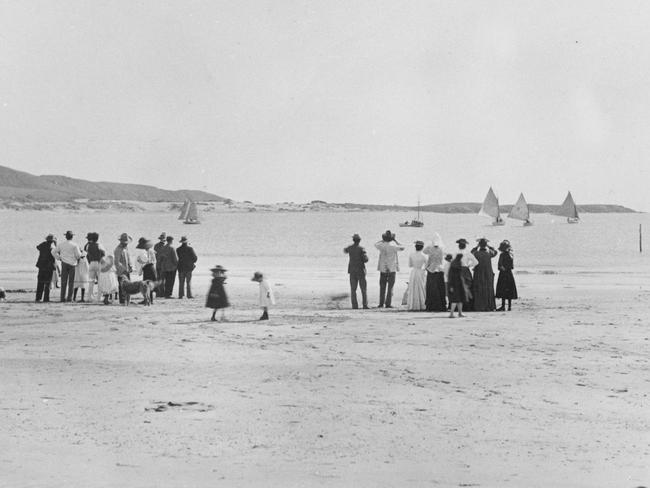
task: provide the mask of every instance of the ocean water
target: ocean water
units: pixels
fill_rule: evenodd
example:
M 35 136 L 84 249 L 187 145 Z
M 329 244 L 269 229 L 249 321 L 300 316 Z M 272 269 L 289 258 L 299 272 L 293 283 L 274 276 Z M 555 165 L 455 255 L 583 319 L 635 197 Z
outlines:
M 434 231 L 440 234 L 447 249 L 456 249 L 455 240 L 462 237 L 472 241 L 485 235 L 496 248 L 502 239 L 509 239 L 514 249 L 516 270 L 525 273 L 650 273 L 650 214 L 583 214 L 581 224 L 569 225 L 563 218 L 545 214 L 533 215 L 535 226 L 525 227 L 518 221 L 508 220 L 505 226 L 493 227 L 485 217 L 465 214 L 423 214 L 424 228 L 400 228 L 397 224 L 414 216 L 401 212 L 286 212 L 204 213 L 201 225 L 186 225 L 179 221 L 175 212 L 133 213 L 98 211 L 22 211 L 0 210 L 0 221 L 6 232 L 0 259 L 0 286 L 11 289 L 20 288 L 33 289 L 36 285 L 36 247 L 50 231 L 62 239 L 66 229 L 74 230 L 78 244 L 84 245 L 86 232 L 95 231 L 100 234 L 100 241 L 110 252 L 115 248 L 119 234 L 127 231 L 134 239 L 133 247 L 141 235 L 154 240 L 163 230 L 177 239 L 186 234 L 199 257 L 194 282 L 199 292 L 209 285 L 209 268 L 218 263 L 229 269 L 229 282 L 244 284 L 256 269 L 265 272 L 271 281 L 287 287 L 311 287 L 323 290 L 347 291 L 347 258 L 341 250 L 349 244 L 352 233 L 359 233 L 369 255 L 369 280 L 375 280 L 377 253 L 373 245 L 387 228 L 397 233 L 397 240 L 408 247 L 400 261 L 402 269 L 397 281 L 408 278 L 407 257 L 415 240 L 431 241 Z M 646 234 L 646 252 L 639 253 L 639 223 Z

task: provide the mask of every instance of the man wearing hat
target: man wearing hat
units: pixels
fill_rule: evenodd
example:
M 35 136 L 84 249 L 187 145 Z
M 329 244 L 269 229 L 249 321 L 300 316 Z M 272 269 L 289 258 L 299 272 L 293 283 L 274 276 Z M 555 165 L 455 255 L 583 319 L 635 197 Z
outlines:
M 132 239 L 127 233 L 122 233 L 119 238 L 119 243 L 114 252 L 114 263 L 116 270 L 116 274 L 118 278 L 119 290 L 119 304 L 125 304 L 125 296 L 122 287 L 122 282 L 125 280 L 130 280 L 130 274 L 133 269 L 130 254 L 128 249 L 128 245 Z
M 38 269 L 38 273 L 36 295 L 36 302 L 44 301 L 42 302 L 49 302 L 50 285 L 55 267 L 55 259 L 52 253 L 54 245 L 54 237 L 52 233 L 46 236 L 45 240 L 36 247 L 39 252 L 39 256 L 36 265 Z
M 157 257 L 157 261 L 160 265 L 164 288 L 164 297 L 169 299 L 172 298 L 173 290 L 175 282 L 175 278 L 178 262 L 176 251 L 172 245 L 174 238 L 171 236 L 166 236 L 166 245 L 160 249 Z
M 60 302 L 66 301 L 71 302 L 74 289 L 74 282 L 75 268 L 81 256 L 81 250 L 78 244 L 72 241 L 74 235 L 72 231 L 66 231 L 65 236 L 66 240 L 57 245 L 52 251 L 54 258 L 61 261 L 61 289 Z M 67 288 L 67 297 L 66 295 Z
M 197 260 L 197 256 L 193 248 L 188 245 L 188 240 L 186 236 L 182 236 L 180 240 L 180 245 L 176 250 L 178 261 L 178 271 L 179 283 L 178 298 L 181 299 L 184 297 L 185 283 L 187 284 L 187 298 L 192 299 L 193 297 L 191 287 L 192 271 L 194 270 Z
M 403 251 L 405 248 L 396 241 L 396 236 L 388 229 L 382 236 L 382 240 L 376 243 L 375 246 L 379 251 L 378 270 L 380 273 L 380 287 L 379 308 L 384 307 L 391 308 L 392 294 L 396 276 L 396 272 L 399 272 L 398 252 Z
M 165 294 L 163 273 L 160 264 L 160 260 L 159 253 L 161 249 L 165 247 L 166 243 L 166 239 L 167 235 L 163 231 L 159 237 L 159 242 L 156 243 L 153 248 L 155 254 L 156 260 L 156 271 L 157 279 L 161 280 L 161 284 L 156 288 L 156 293 L 157 297 L 163 297 Z
M 349 255 L 349 260 L 348 269 L 351 293 L 351 301 L 353 309 L 358 309 L 358 304 L 356 292 L 358 284 L 360 288 L 362 299 L 362 307 L 368 310 L 367 293 L 366 271 L 365 264 L 368 260 L 365 249 L 359 245 L 361 240 L 358 234 L 352 235 L 353 244 L 343 249 L 343 252 Z

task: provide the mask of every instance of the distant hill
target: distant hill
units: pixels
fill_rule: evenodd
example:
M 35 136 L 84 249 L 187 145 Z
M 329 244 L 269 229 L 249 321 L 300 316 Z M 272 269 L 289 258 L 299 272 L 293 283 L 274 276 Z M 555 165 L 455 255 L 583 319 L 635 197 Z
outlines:
M 453 203 L 422 205 L 420 208 L 421 212 L 444 213 L 478 213 L 481 207 L 481 203 L 469 202 L 464 202 L 460 203 Z M 578 205 L 578 211 L 582 213 L 636 213 L 635 210 L 620 205 L 600 204 L 588 204 L 584 205 Z M 398 211 L 417 211 L 417 206 L 382 205 L 366 204 L 344 203 L 342 204 L 333 204 L 352 210 L 375 210 Z M 551 205 L 529 204 L 530 213 L 555 213 L 561 205 Z M 500 207 L 502 214 L 507 214 L 513 205 L 501 205 Z
M 190 199 L 196 201 L 222 201 L 227 200 L 220 196 L 201 191 L 189 190 L 167 190 L 145 185 L 116 183 L 110 182 L 96 182 L 56 175 L 49 175 L 37 176 L 0 165 L 0 199 L 25 201 L 46 202 L 71 201 L 77 199 L 106 200 L 127 200 L 148 202 L 179 201 Z

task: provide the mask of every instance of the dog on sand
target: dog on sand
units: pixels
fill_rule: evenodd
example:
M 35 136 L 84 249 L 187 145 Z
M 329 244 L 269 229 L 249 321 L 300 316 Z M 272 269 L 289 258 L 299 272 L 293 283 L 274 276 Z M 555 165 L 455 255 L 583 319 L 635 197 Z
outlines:
M 143 304 L 147 306 L 151 305 L 151 295 L 155 288 L 160 285 L 161 281 L 146 280 L 142 281 L 130 281 L 123 275 L 121 282 L 121 286 L 125 299 L 125 304 L 127 307 L 130 303 L 131 294 L 132 295 L 142 294 L 143 298 Z

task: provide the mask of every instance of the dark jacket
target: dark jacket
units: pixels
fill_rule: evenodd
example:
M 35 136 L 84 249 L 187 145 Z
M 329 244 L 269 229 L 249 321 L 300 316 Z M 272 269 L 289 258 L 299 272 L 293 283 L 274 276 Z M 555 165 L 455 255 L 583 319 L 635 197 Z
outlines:
M 157 262 L 162 272 L 171 272 L 176 271 L 178 262 L 178 258 L 175 249 L 170 245 L 166 245 L 160 249 L 157 254 Z
M 39 252 L 39 256 L 36 265 L 39 269 L 55 269 L 55 259 L 51 252 L 53 244 L 53 242 L 48 241 L 44 241 L 35 247 Z
M 365 273 L 365 263 L 368 262 L 368 258 L 365 249 L 361 246 L 355 243 L 345 248 L 344 252 L 349 255 L 349 259 L 348 272 L 350 274 Z
M 192 247 L 189 246 L 185 243 L 184 243 L 176 249 L 178 260 L 178 270 L 184 272 L 191 271 L 195 268 L 195 264 L 197 261 L 197 257 L 195 252 Z

